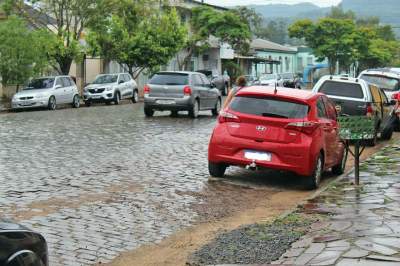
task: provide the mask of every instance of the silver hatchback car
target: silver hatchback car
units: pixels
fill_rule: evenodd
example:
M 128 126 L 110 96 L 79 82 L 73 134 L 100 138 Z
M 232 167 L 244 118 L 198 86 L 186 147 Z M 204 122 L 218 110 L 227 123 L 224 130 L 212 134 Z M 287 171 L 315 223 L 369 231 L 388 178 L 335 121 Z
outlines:
M 219 90 L 213 85 L 211 83 L 204 74 L 196 72 L 182 72 L 160 72 L 154 75 L 144 87 L 144 112 L 147 117 L 152 117 L 155 111 L 171 111 L 171 115 L 176 116 L 179 111 L 188 111 L 191 118 L 197 118 L 200 110 L 211 110 L 213 115 L 217 115 L 220 111 L 222 98 Z
M 71 104 L 73 108 L 78 108 L 80 105 L 80 98 L 78 88 L 70 76 L 52 76 L 50 77 L 45 77 L 32 79 L 24 89 L 13 96 L 11 103 L 13 109 L 31 108 L 40 107 L 46 107 L 50 110 L 55 110 L 58 104 Z

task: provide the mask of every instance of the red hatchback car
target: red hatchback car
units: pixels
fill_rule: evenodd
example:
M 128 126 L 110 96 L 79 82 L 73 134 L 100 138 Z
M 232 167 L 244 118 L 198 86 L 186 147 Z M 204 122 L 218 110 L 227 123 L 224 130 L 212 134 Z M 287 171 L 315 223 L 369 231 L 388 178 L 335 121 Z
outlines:
M 322 173 L 330 168 L 336 174 L 343 174 L 346 160 L 344 153 L 344 145 L 340 140 L 335 106 L 324 94 L 307 91 L 279 88 L 256 86 L 252 86 L 239 91 L 226 110 L 221 111 L 210 141 L 208 157 L 209 163 L 209 171 L 211 176 L 222 177 L 227 167 L 232 165 L 241 166 L 252 169 L 265 168 L 290 171 L 302 176 L 307 176 L 307 187 L 311 189 L 317 188 L 321 180 Z

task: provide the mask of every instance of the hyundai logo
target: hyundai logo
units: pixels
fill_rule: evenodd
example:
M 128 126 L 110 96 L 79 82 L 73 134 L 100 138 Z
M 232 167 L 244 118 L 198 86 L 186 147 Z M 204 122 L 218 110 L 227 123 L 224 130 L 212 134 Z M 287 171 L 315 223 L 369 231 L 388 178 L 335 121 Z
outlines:
M 257 126 L 256 125 L 256 130 L 261 131 L 265 131 L 267 128 L 264 126 L 259 126 L 261 125 Z

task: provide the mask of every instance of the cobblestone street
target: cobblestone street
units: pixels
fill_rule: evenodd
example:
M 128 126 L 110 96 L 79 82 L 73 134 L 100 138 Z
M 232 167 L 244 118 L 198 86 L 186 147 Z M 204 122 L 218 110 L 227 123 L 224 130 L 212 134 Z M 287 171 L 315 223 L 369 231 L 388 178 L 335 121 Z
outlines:
M 54 112 L 44 111 L 34 111 L 0 114 L 0 211 L 3 217 L 15 220 L 43 234 L 48 242 L 51 265 L 85 265 L 108 262 L 124 251 L 133 250 L 144 244 L 155 243 L 177 231 L 198 222 L 208 221 L 209 217 L 216 220 L 231 208 L 249 208 L 258 202 L 250 197 L 266 198 L 282 189 L 290 179 L 291 189 L 298 189 L 292 177 L 263 180 L 265 187 L 244 193 L 242 186 L 208 182 L 207 159 L 208 141 L 216 119 L 208 112 L 202 112 L 198 119 L 192 120 L 184 114 L 177 118 L 171 118 L 167 112 L 147 120 L 144 116 L 142 104 L 126 104 L 118 106 L 98 106 L 76 109 L 61 109 Z M 232 168 L 228 173 L 234 182 L 240 179 L 241 171 Z M 255 181 L 250 185 L 257 184 L 260 173 L 248 173 L 245 178 Z M 231 197 L 240 197 L 241 201 L 231 205 Z M 208 216 L 200 217 L 199 212 Z

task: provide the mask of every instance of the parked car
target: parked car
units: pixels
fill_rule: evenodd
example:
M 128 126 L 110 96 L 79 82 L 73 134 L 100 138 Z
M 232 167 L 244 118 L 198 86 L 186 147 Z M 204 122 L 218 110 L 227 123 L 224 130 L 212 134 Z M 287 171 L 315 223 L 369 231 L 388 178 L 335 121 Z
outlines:
M 283 86 L 289 88 L 296 88 L 301 89 L 301 79 L 298 74 L 294 73 L 284 73 L 280 75 L 283 81 Z
M 276 86 L 275 85 L 279 87 L 283 87 L 283 81 L 282 77 L 278 74 L 262 74 L 259 78 L 258 80 L 253 83 L 255 85 L 272 86 Z
M 71 104 L 75 108 L 79 108 L 80 104 L 80 98 L 78 88 L 70 76 L 52 76 L 50 77 L 44 77 L 32 79 L 26 87 L 21 91 L 16 93 L 13 97 L 11 103 L 13 109 L 31 108 L 42 107 L 46 107 L 50 110 L 55 110 L 58 104 Z
M 216 73 L 210 70 L 199 70 L 195 72 L 198 72 L 204 74 L 210 81 L 213 85 L 214 84 L 217 89 L 219 89 L 222 95 L 225 96 L 227 95 L 229 86 L 229 77 L 228 77 L 224 75 L 219 75 Z
M 379 87 L 383 89 L 387 97 L 390 99 L 392 98 L 392 95 L 400 91 L 400 69 L 392 68 L 386 68 L 382 69 L 371 69 L 360 72 L 359 78 L 364 80 L 370 83 L 375 84 Z
M 335 174 L 343 173 L 345 164 L 344 145 L 340 139 L 334 104 L 324 95 L 319 93 L 314 94 L 310 91 L 295 90 L 287 88 L 277 88 L 276 93 L 273 86 L 250 86 L 239 91 L 226 110 L 222 110 L 218 118 L 218 123 L 214 129 L 209 145 L 208 154 L 208 164 L 210 176 L 223 177 L 227 166 L 243 166 L 250 169 L 265 168 L 290 171 L 302 176 L 307 176 L 307 186 L 312 189 L 320 184 L 322 172 L 331 168 Z
M 375 85 L 367 82 L 362 79 L 353 78 L 341 76 L 330 76 L 329 75 L 321 78 L 313 88 L 314 93 L 320 92 L 326 94 L 330 99 L 334 101 L 337 106 L 336 108 L 340 111 L 341 115 L 346 115 L 350 116 L 354 115 L 374 117 L 376 126 L 375 133 L 375 138 L 367 142 L 370 146 L 374 146 L 376 143 L 378 134 L 381 134 L 381 138 L 387 140 L 391 138 L 394 129 L 393 118 L 392 120 L 394 101 L 389 101 L 384 92 L 384 91 Z
M 217 115 L 221 107 L 222 100 L 220 91 L 210 82 L 204 74 L 195 72 L 185 72 L 160 72 L 154 75 L 144 87 L 144 109 L 145 115 L 149 117 L 153 116 L 154 111 L 171 111 L 172 115 L 176 116 L 179 111 L 188 111 L 191 118 L 197 118 L 200 110 L 211 110 L 213 115 Z
M 246 80 L 247 82 L 247 86 L 250 86 L 254 84 L 258 79 L 256 76 L 250 75 L 245 75 Z
M 114 74 L 102 74 L 97 76 L 93 82 L 85 87 L 83 95 L 85 104 L 89 106 L 94 102 L 103 102 L 107 104 L 113 103 L 115 104 L 119 104 L 121 99 L 131 99 L 133 103 L 137 103 L 139 99 L 138 88 L 136 83 L 133 79 L 130 74 L 126 73 L 118 73 Z
M 43 236 L 25 227 L 10 221 L 0 218 L 0 265 L 9 266 L 48 266 L 48 251 L 46 242 Z

